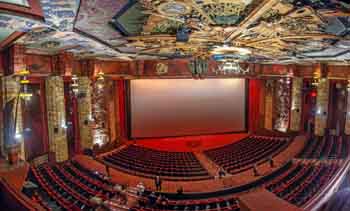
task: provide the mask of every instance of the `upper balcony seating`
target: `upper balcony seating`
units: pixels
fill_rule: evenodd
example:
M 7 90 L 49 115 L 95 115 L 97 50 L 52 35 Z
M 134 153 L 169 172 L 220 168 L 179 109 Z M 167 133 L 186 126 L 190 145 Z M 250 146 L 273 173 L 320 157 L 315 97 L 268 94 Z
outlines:
M 308 140 L 306 145 L 302 151 L 298 156 L 298 158 L 311 159 L 343 159 L 347 157 L 349 153 L 348 146 L 349 148 L 348 143 L 344 137 L 340 136 L 334 136 L 328 135 L 330 136 L 318 137 L 313 137 Z
M 211 177 L 206 170 L 200 163 L 192 152 L 171 152 L 159 151 L 133 145 L 131 145 L 119 151 L 103 157 L 103 160 L 114 167 L 120 170 L 128 173 L 146 177 L 153 177 L 156 175 L 162 176 L 163 179 L 172 180 L 195 180 L 210 179 Z
M 255 136 L 251 136 L 241 141 L 228 145 L 218 148 L 205 151 L 206 155 L 217 164 L 221 166 L 228 172 L 232 174 L 238 173 L 253 167 L 254 164 L 263 162 L 275 155 L 287 147 L 289 142 L 289 138 L 285 137 L 275 137 Z
M 88 199 L 97 196 L 105 200 L 106 200 L 113 196 L 114 193 L 113 188 L 114 185 L 110 182 L 105 180 L 101 176 L 83 168 L 78 164 L 74 162 L 64 162 L 66 163 L 53 165 L 42 165 L 38 167 L 31 167 L 31 171 L 29 175 L 30 180 L 39 185 L 38 193 L 39 194 L 31 198 L 49 210 L 94 210 L 93 206 Z
M 340 167 L 337 163 L 323 163 L 315 164 L 293 163 L 292 167 L 289 168 L 289 170 L 280 175 L 265 185 L 267 189 L 275 194 L 279 197 L 285 200 L 298 206 L 302 206 L 304 204 L 309 200 L 326 184 L 327 184 L 332 177 Z

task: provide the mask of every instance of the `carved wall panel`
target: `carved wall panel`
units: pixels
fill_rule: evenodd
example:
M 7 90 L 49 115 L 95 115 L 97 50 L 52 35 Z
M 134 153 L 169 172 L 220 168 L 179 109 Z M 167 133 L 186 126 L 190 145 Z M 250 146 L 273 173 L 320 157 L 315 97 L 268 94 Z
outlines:
M 46 93 L 47 111 L 49 142 L 49 147 L 50 151 L 55 153 L 56 162 L 60 162 L 68 159 L 68 146 L 67 141 L 66 120 L 64 98 L 64 85 L 62 77 L 57 76 L 53 76 L 46 79 Z
M 273 109 L 274 107 L 274 129 L 279 130 L 277 131 L 285 132 L 288 130 L 289 124 L 290 109 L 291 89 L 291 82 L 290 78 L 281 78 L 281 79 L 275 81 L 275 99 Z
M 290 130 L 295 131 L 299 131 L 300 129 L 301 120 L 302 106 L 302 90 L 303 80 L 302 78 L 294 77 L 292 83 L 292 96 L 291 111 Z
M 272 130 L 273 122 L 273 101 L 274 85 L 274 81 L 272 80 L 266 80 L 265 83 L 265 91 L 266 89 L 265 95 L 265 118 L 264 125 L 265 129 Z
M 91 80 L 87 77 L 80 77 L 78 81 L 79 87 L 78 107 L 79 123 L 80 135 L 81 147 L 82 149 L 87 148 L 92 148 L 93 144 L 93 142 L 90 122 L 92 113 L 91 104 L 92 97 L 91 96 Z
M 329 99 L 329 80 L 324 78 L 320 80 L 320 81 L 317 88 L 316 110 L 315 123 L 315 135 L 322 136 L 323 136 L 325 132 L 325 128 L 327 127 L 328 107 Z
M 108 125 L 108 117 L 106 101 L 105 97 L 106 95 L 106 83 L 107 83 L 104 77 L 98 77 L 94 82 L 92 88 L 92 115 L 94 122 L 92 133 L 93 139 L 93 144 L 96 145 L 94 144 L 101 146 L 109 142 Z

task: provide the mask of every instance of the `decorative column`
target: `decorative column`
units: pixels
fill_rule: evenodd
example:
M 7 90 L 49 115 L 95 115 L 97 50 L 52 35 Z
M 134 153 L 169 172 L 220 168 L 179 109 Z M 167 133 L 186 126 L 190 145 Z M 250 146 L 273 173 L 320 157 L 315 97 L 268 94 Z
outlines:
M 12 154 L 16 153 L 19 159 L 25 160 L 25 152 L 23 138 L 22 133 L 23 129 L 22 110 L 22 105 L 18 96 L 20 90 L 20 86 L 19 79 L 13 75 L 8 76 L 4 76 L 2 79 L 2 102 L 3 100 L 2 108 L 4 112 L 4 122 L 6 122 L 6 126 L 3 131 L 4 131 L 4 138 L 1 150 L 2 150 L 2 154 Z M 16 127 L 14 130 L 14 125 Z
M 91 81 L 88 77 L 79 77 L 78 83 L 79 85 L 78 106 L 78 113 L 80 137 L 81 150 L 87 148 L 92 149 L 93 145 L 92 132 L 91 128 L 90 121 L 92 117 L 92 112 L 91 103 L 92 99 L 91 94 L 92 94 Z
M 274 116 L 274 128 L 278 131 L 285 132 L 288 130 L 289 126 L 290 105 L 291 91 L 291 83 L 290 78 L 282 78 L 278 80 L 277 79 L 275 87 Z
M 97 79 L 95 80 L 93 84 L 92 105 L 92 116 L 94 121 L 93 132 L 93 144 L 95 145 L 101 146 L 109 142 L 108 131 L 108 122 L 106 106 L 105 94 L 106 94 L 105 86 L 106 81 L 105 80 L 104 75 L 101 71 L 98 75 Z
M 291 110 L 290 129 L 290 130 L 295 131 L 300 131 L 301 118 L 302 110 L 302 94 L 303 78 L 298 77 L 294 77 L 292 83 L 292 95 Z
M 266 92 L 265 99 L 265 118 L 264 125 L 265 129 L 272 130 L 273 122 L 273 101 L 274 85 L 274 81 L 272 80 L 266 80 L 265 83 L 265 88 Z
M 350 135 L 350 80 L 348 81 L 347 90 L 347 101 L 346 112 L 345 129 L 344 131 L 346 135 Z
M 329 97 L 329 80 L 325 78 L 320 79 L 320 80 L 318 84 L 317 91 L 316 107 L 315 126 L 315 135 L 322 136 L 325 134 L 325 130 L 327 126 L 328 109 Z
M 46 83 L 46 97 L 48 121 L 49 146 L 50 151 L 55 153 L 55 157 L 57 162 L 64 161 L 68 159 L 68 149 L 66 127 L 66 120 L 64 98 L 64 84 L 63 79 L 59 76 L 53 76 L 47 78 Z

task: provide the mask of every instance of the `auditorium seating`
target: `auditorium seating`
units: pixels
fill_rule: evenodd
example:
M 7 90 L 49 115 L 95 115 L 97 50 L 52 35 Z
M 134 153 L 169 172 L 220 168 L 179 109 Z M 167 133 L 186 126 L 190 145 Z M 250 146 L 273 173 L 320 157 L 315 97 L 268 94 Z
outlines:
M 238 173 L 253 167 L 254 164 L 258 164 L 265 161 L 271 157 L 275 155 L 287 147 L 289 141 L 289 137 L 278 137 L 256 136 L 251 136 L 241 141 L 228 145 L 218 148 L 205 151 L 206 156 L 208 157 L 220 166 L 221 166 L 228 172 L 232 174 Z
M 89 200 L 93 197 L 97 196 L 104 200 L 107 200 L 114 195 L 113 188 L 114 184 L 104 179 L 102 175 L 87 170 L 81 167 L 79 164 L 72 161 L 73 162 L 66 162 L 62 164 L 49 165 L 45 164 L 38 167 L 32 167 L 29 175 L 29 179 L 41 187 L 37 191 L 38 195 L 31 196 L 32 199 L 36 201 L 44 207 L 49 210 L 95 210 Z
M 238 211 L 240 210 L 237 199 L 235 198 L 224 198 L 216 197 L 218 198 L 213 198 L 198 200 L 182 200 L 178 201 L 174 200 L 168 200 L 168 203 L 165 205 L 157 204 L 151 208 L 151 207 L 147 206 L 137 207 L 132 208 L 131 211 L 185 211 L 183 210 L 190 211 Z
M 286 171 L 268 183 L 265 184 L 266 189 L 267 189 L 275 194 L 279 197 L 285 200 L 298 206 L 302 206 L 304 204 L 309 200 L 326 184 L 327 184 L 332 177 L 341 166 L 336 162 L 332 162 L 330 163 L 295 163 Z
M 103 157 L 103 159 L 107 164 L 127 173 L 147 177 L 153 177 L 156 175 L 162 176 L 163 179 L 172 180 L 198 180 L 209 179 L 211 178 L 207 171 L 203 167 L 192 152 L 173 152 L 159 151 L 134 145 L 130 145 L 119 151 Z
M 298 158 L 311 159 L 343 159 L 347 157 L 349 153 L 349 146 L 347 141 L 345 137 L 339 136 L 335 136 L 327 135 L 329 136 L 319 137 L 312 137 L 307 141 L 306 145 L 303 150 L 298 156 Z

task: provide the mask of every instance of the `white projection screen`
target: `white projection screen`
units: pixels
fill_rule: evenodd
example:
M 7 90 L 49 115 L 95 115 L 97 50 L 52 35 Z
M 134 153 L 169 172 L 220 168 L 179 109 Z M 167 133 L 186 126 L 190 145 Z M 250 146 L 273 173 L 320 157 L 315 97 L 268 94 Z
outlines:
M 207 79 L 203 80 L 183 79 L 141 79 L 130 81 L 129 117 L 130 133 L 131 138 L 169 137 L 176 136 L 194 135 L 213 134 L 246 131 L 246 79 Z

